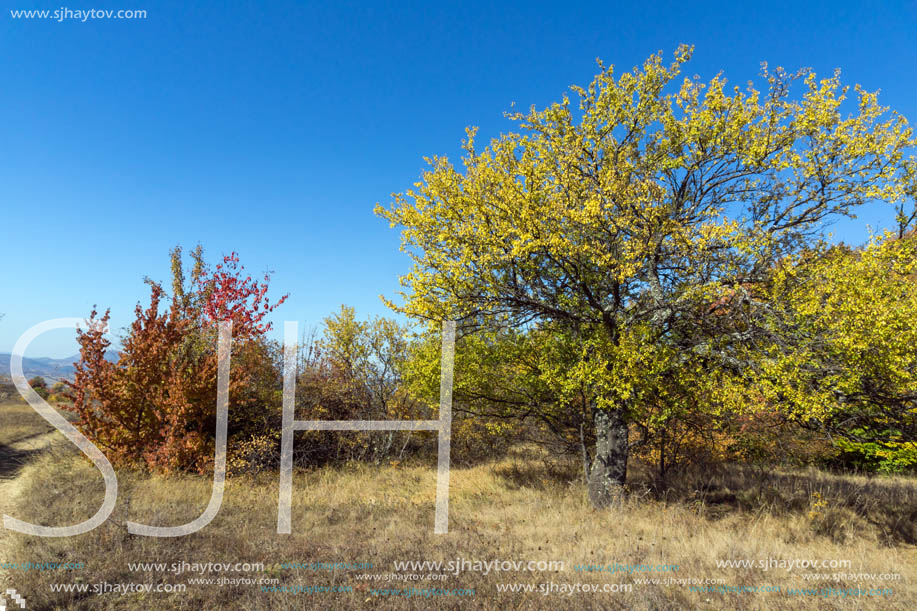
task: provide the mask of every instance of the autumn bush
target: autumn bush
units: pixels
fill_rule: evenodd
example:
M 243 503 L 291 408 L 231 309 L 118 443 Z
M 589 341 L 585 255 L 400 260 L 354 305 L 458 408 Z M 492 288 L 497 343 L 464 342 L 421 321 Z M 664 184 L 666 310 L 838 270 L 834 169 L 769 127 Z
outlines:
M 79 415 L 78 426 L 117 464 L 141 465 L 156 471 L 184 470 L 206 472 L 213 462 L 216 413 L 217 366 L 216 322 L 231 321 L 233 325 L 232 366 L 230 370 L 229 439 L 245 438 L 279 426 L 280 375 L 276 359 L 279 350 L 263 337 L 271 326 L 262 319 L 287 298 L 283 296 L 273 305 L 266 297 L 269 274 L 261 284 L 244 275 L 237 254 L 228 255 L 212 272 L 205 263 L 200 247 L 191 254 L 195 264 L 188 284 L 182 270 L 181 249 L 172 251 L 173 290 L 170 299 L 161 285 L 150 280 L 150 302 L 145 308 L 138 304 L 117 362 L 110 362 L 104 357 L 111 343 L 104 336 L 111 314 L 107 311 L 100 316 L 94 308 L 86 329 L 79 330 L 80 357 L 71 387 L 72 406 L 63 406 Z
M 46 380 L 40 376 L 35 376 L 28 380 L 29 385 L 38 395 L 44 399 L 48 398 L 50 394 Z
M 300 420 L 418 420 L 439 418 L 433 401 L 421 401 L 406 390 L 402 376 L 410 339 L 408 327 L 385 317 L 359 321 L 352 307 L 342 306 L 340 311 L 325 319 L 322 335 L 303 342 L 298 370 L 296 396 L 296 417 Z M 435 450 L 434 436 L 430 433 L 403 431 L 342 432 L 336 431 L 309 431 L 299 434 L 294 449 L 295 459 L 301 466 L 345 462 L 353 460 L 378 463 L 383 460 L 400 460 L 423 451 Z

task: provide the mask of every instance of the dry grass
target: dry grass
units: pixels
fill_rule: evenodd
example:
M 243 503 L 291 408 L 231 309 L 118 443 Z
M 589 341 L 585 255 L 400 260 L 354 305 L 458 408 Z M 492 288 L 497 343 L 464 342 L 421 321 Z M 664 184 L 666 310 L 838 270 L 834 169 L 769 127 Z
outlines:
M 37 454 L 37 449 L 44 445 L 43 436 L 55 429 L 23 401 L 11 401 L 5 403 L 0 401 L 0 484 L 14 477 L 27 462 Z M 0 509 L 5 503 L 4 495 L 0 487 Z M 2 541 L 2 533 L 0 533 L 0 541 Z
M 490 464 L 452 471 L 450 534 L 432 535 L 435 472 L 431 465 L 352 466 L 297 473 L 294 480 L 293 535 L 277 535 L 277 477 L 268 474 L 229 479 L 222 509 L 211 525 L 190 536 L 166 540 L 128 535 L 125 520 L 158 525 L 177 525 L 196 518 L 209 500 L 211 481 L 196 477 L 151 477 L 121 471 L 119 505 L 106 524 L 83 536 L 57 539 L 11 535 L 0 561 L 84 562 L 83 571 L 20 572 L 12 577 L 32 609 L 144 609 L 148 608 L 207 609 L 469 608 L 540 609 L 911 609 L 917 607 L 917 549 L 912 543 L 917 489 L 912 480 L 835 477 L 815 472 L 763 474 L 734 469 L 688 480 L 693 486 L 655 498 L 636 473 L 632 498 L 616 510 L 593 511 L 584 500 L 574 465 L 554 465 L 532 450 L 520 450 L 512 456 Z M 866 587 L 892 587 L 894 595 L 843 599 L 773 593 L 701 594 L 683 585 L 634 585 L 632 592 L 608 594 L 497 593 L 497 583 L 631 583 L 633 576 L 575 572 L 573 564 L 678 564 L 674 578 L 723 578 L 729 586 L 856 587 L 853 583 L 803 581 L 800 570 L 718 569 L 716 559 L 804 558 L 852 560 L 848 573 L 900 573 L 901 581 L 865 582 Z M 51 525 L 72 523 L 88 518 L 102 502 L 102 483 L 97 471 L 65 446 L 58 446 L 23 469 L 24 488 L 14 507 L 16 517 Z M 260 562 L 266 565 L 265 574 L 233 574 L 229 577 L 276 577 L 285 586 L 349 585 L 354 593 L 295 594 L 262 592 L 259 586 L 190 585 L 182 594 L 63 594 L 50 592 L 50 583 L 185 583 L 188 575 L 130 572 L 128 562 Z M 475 597 L 398 598 L 374 596 L 356 574 L 394 572 L 394 560 L 450 560 L 459 557 L 475 560 L 563 560 L 566 570 L 552 573 L 502 572 L 485 575 L 468 572 L 440 581 L 412 582 L 413 587 L 475 588 Z M 281 562 L 372 562 L 374 570 L 317 571 L 276 569 Z M 646 573 L 635 577 L 665 577 Z
M 30 436 L 38 435 L 53 430 L 52 426 L 45 421 L 34 409 L 23 400 L 12 400 L 5 402 L 0 401 L 0 446 L 10 446 L 24 440 Z

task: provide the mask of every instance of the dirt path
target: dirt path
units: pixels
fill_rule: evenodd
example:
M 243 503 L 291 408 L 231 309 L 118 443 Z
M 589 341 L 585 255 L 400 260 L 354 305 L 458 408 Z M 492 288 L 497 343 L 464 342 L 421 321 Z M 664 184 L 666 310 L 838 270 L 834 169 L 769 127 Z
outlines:
M 47 448 L 59 433 L 52 429 L 51 431 L 33 434 L 10 443 L 9 445 L 0 445 L 0 495 L 0 515 L 9 514 L 15 500 L 22 491 L 23 481 L 19 474 L 20 469 L 27 462 L 35 457 L 37 453 Z M 9 531 L 0 525 L 0 562 L 17 562 L 17 559 L 9 557 L 6 546 L 6 542 Z M 8 577 L 3 569 L 0 569 L 0 587 L 7 588 Z

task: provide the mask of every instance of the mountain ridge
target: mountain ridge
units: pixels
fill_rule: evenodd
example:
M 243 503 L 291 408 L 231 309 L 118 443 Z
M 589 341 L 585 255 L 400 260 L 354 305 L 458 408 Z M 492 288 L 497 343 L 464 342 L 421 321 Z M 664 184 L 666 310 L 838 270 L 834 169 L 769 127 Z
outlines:
M 72 380 L 76 370 L 74 364 L 80 360 L 79 354 L 62 358 L 40 357 L 23 357 L 23 374 L 28 378 L 40 376 L 49 381 Z M 11 353 L 0 353 L 0 377 L 7 378 L 11 377 L 10 365 L 12 357 Z M 118 360 L 120 354 L 114 350 L 108 350 L 105 355 L 106 359 L 113 362 Z

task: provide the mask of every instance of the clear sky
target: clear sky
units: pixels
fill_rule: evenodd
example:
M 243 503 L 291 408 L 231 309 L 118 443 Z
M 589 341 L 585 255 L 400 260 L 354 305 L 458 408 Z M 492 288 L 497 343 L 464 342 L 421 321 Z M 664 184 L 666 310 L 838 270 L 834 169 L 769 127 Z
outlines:
M 558 99 L 570 84 L 586 85 L 596 71 L 595 58 L 628 70 L 659 49 L 669 55 L 681 41 L 697 45 L 687 71 L 708 78 L 720 70 L 736 84 L 757 77 L 761 60 L 791 69 L 808 65 L 826 77 L 838 66 L 845 82 L 883 90 L 879 100 L 917 122 L 917 5 L 912 2 L 673 2 L 336 2 L 166 2 L 146 0 L 93 1 L 67 9 L 146 9 L 146 19 L 13 19 L 9 9 L 60 9 L 64 3 L 6 0 L 0 15 L 0 225 L 6 252 L 0 295 L 0 352 L 8 352 L 25 329 L 50 318 L 88 315 L 93 303 L 112 308 L 115 328 L 129 324 L 135 304 L 149 295 L 143 276 L 168 281 L 168 249 L 202 243 L 211 261 L 235 249 L 249 271 L 275 270 L 273 287 L 292 295 L 274 314 L 276 338 L 284 319 L 314 326 L 345 302 L 362 316 L 387 313 L 378 295 L 394 295 L 409 260 L 398 252 L 398 234 L 371 211 L 420 178 L 424 157 L 441 153 L 457 160 L 466 125 L 479 125 L 482 141 L 511 128 L 502 115 L 512 104 L 543 106 Z M 54 332 L 36 340 L 26 355 L 64 357 L 77 351 L 71 332 Z M 882 224 L 877 212 L 837 229 L 846 241 L 863 241 L 866 223 Z

